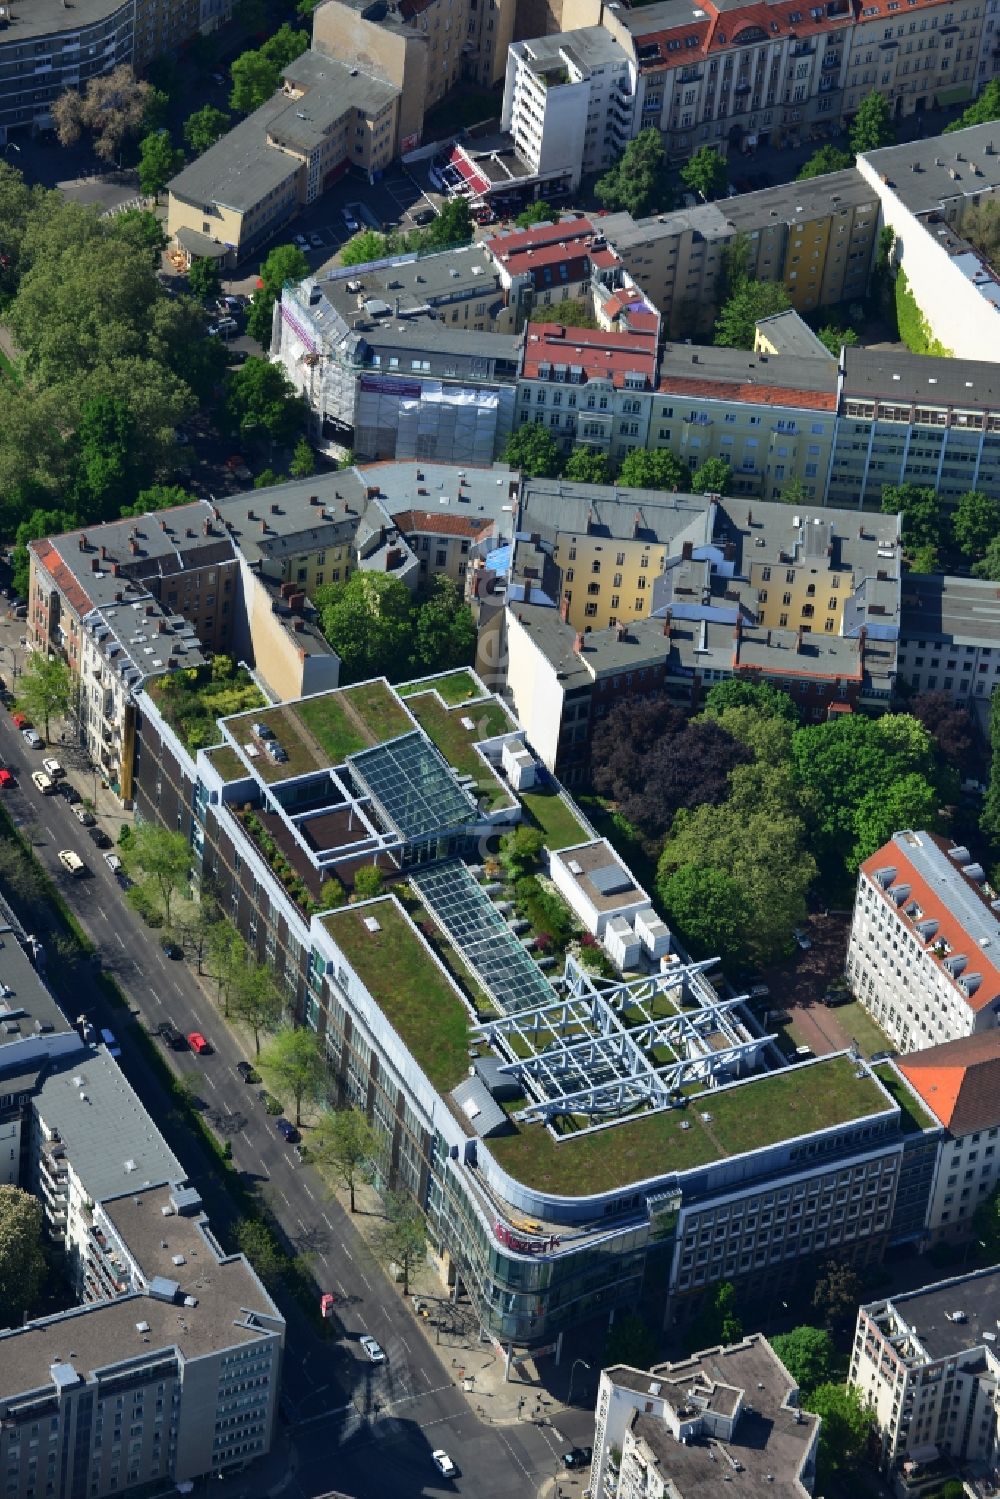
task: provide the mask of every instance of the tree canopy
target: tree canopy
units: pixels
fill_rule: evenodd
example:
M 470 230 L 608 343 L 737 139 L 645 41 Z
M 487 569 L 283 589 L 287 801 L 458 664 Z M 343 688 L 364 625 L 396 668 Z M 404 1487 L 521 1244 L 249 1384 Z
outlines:
M 540 422 L 529 422 L 522 425 L 509 435 L 504 452 L 504 462 L 528 477 L 555 477 L 560 474 L 563 464 L 563 455 L 556 440 L 548 429 Z
M 776 281 L 763 281 L 746 279 L 738 283 L 720 309 L 715 325 L 714 343 L 718 346 L 751 350 L 754 345 L 756 324 L 759 320 L 787 310 L 791 304 L 783 283 Z
M 309 263 L 301 249 L 291 243 L 275 247 L 267 256 L 261 266 L 259 276 L 262 285 L 257 291 L 247 317 L 247 329 L 250 335 L 263 345 L 265 349 L 269 347 L 271 334 L 272 314 L 275 300 L 279 299 L 285 282 L 300 282 L 309 273 Z
M 266 102 L 279 87 L 282 71 L 309 46 L 309 32 L 296 31 L 286 22 L 257 50 L 246 51 L 236 58 L 230 70 L 233 86 L 230 98 L 230 108 L 243 113 L 250 113 Z
M 854 157 L 852 153 L 837 148 L 830 144 L 824 144 L 803 165 L 797 175 L 797 180 L 808 180 L 835 172 L 851 168 L 854 164 Z
M 681 180 L 706 201 L 718 197 L 726 187 L 728 176 L 727 160 L 714 147 L 702 146 L 690 156 L 680 171 Z
M 207 150 L 227 133 L 232 123 L 231 118 L 227 112 L 207 103 L 188 117 L 183 126 L 183 138 L 193 152 L 200 154 Z
M 529 228 L 538 223 L 553 222 L 558 218 L 556 212 L 545 200 L 537 200 L 515 217 L 514 223 L 521 228 Z
M 414 646 L 414 659 L 428 670 L 442 671 L 471 664 L 475 655 L 477 636 L 476 624 L 461 587 L 446 576 L 440 574 L 433 582 L 417 612 Z
M 850 147 L 856 155 L 873 151 L 892 144 L 895 139 L 890 106 L 886 98 L 874 90 L 861 103 L 856 113 L 850 133 Z
M 598 179 L 594 189 L 595 198 L 607 209 L 628 211 L 637 218 L 669 206 L 670 195 L 666 177 L 666 162 L 661 133 L 657 128 L 651 127 L 641 131 L 628 145 L 618 163 Z
M 191 848 L 183 833 L 144 822 L 136 824 L 127 847 L 123 847 L 123 862 L 147 895 L 152 897 L 162 914 L 166 926 L 170 928 L 174 899 L 188 890 L 193 859 Z
M 732 470 L 728 460 L 721 457 L 708 457 L 691 475 L 691 489 L 692 493 L 726 495 L 732 480 Z
M 1000 118 L 1000 80 L 991 79 L 972 103 L 959 118 L 944 127 L 944 133 L 962 130 L 975 125 L 989 123 Z
M 43 736 L 47 741 L 50 736 L 50 723 L 53 718 L 65 716 L 69 711 L 73 698 L 73 686 L 69 668 L 63 658 L 40 651 L 31 652 L 16 684 L 18 705 L 31 718 L 42 725 Z
M 968 560 L 978 560 L 986 555 L 990 543 L 1000 535 L 1000 500 L 979 491 L 969 491 L 962 494 L 957 501 L 951 516 L 951 533 L 955 543 Z
M 310 1154 L 320 1166 L 329 1168 L 349 1195 L 351 1214 L 356 1210 L 355 1193 L 358 1182 L 371 1180 L 373 1166 L 379 1154 L 378 1138 L 363 1111 L 354 1107 L 340 1110 L 324 1110 L 320 1116 L 310 1142 Z
M 138 171 L 140 187 L 143 193 L 158 199 L 159 194 L 170 180 L 177 174 L 184 162 L 184 152 L 173 146 L 169 133 L 163 128 L 145 136 L 140 142 Z
M 571 481 L 593 484 L 607 484 L 612 478 L 610 463 L 607 455 L 599 450 L 583 445 L 578 445 L 570 452 L 563 469 L 563 476 Z
M 712 685 L 706 694 L 704 707 L 707 713 L 718 716 L 730 709 L 748 707 L 763 717 L 782 719 L 793 725 L 799 723 L 799 711 L 789 695 L 765 683 L 759 683 L 730 678 Z
M 473 237 L 473 224 L 468 201 L 463 197 L 452 197 L 443 205 L 432 223 L 424 233 L 423 243 L 425 248 L 440 248 L 468 243 Z
M 924 546 L 936 546 L 942 533 L 942 513 L 940 499 L 935 489 L 907 482 L 899 485 L 884 485 L 881 492 L 881 509 L 883 514 L 893 515 L 899 512 L 902 516 L 902 538 L 904 547 L 908 550 L 915 550 Z
M 807 1409 L 822 1418 L 817 1459 L 817 1475 L 820 1483 L 826 1485 L 836 1481 L 838 1475 L 848 1475 L 863 1455 L 875 1423 L 873 1415 L 857 1388 L 825 1381 L 809 1394 Z
M 409 664 L 412 634 L 412 598 L 404 583 L 391 576 L 358 570 L 346 582 L 322 587 L 315 591 L 315 602 L 320 611 L 324 634 L 342 660 L 342 681 L 352 682 L 383 674 L 393 678 Z
M 294 1103 L 295 1124 L 300 1127 L 303 1103 L 320 1098 L 326 1084 L 327 1072 L 321 1043 L 315 1032 L 306 1027 L 294 1028 L 289 1026 L 281 1028 L 259 1056 L 259 1068 L 267 1084 L 278 1096 L 290 1097 Z
M 137 136 L 150 122 L 148 111 L 156 91 L 151 83 L 137 79 L 130 64 L 120 64 L 109 73 L 96 76 L 89 80 L 82 94 L 77 89 L 66 89 L 52 104 L 52 117 L 60 144 L 66 146 L 74 145 L 85 131 L 90 133 L 95 154 L 107 163 L 116 160 L 126 139 Z
M 0 1327 L 20 1326 L 26 1312 L 32 1312 L 45 1280 L 46 1264 L 42 1248 L 43 1232 L 42 1207 L 37 1199 L 16 1185 L 0 1185 Z
M 281 366 L 261 357 L 250 357 L 241 365 L 227 374 L 227 413 L 234 427 L 243 433 L 259 431 L 274 441 L 289 443 L 301 429 L 305 418 L 305 406 Z
M 836 1351 L 830 1334 L 827 1330 L 808 1325 L 799 1325 L 788 1333 L 773 1336 L 770 1340 L 775 1352 L 798 1386 L 804 1397 L 831 1378 L 836 1364 Z
M 645 488 L 669 491 L 685 490 L 690 482 L 690 471 L 681 459 L 666 449 L 649 450 L 637 448 L 625 456 L 619 468 L 618 483 L 625 487 Z

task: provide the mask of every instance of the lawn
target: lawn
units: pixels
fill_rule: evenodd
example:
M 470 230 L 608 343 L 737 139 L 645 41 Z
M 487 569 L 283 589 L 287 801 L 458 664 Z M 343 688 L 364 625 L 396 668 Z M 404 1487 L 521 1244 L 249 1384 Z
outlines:
M 482 690 L 467 671 L 457 671 L 431 681 L 423 680 L 403 685 L 397 689 L 401 697 L 409 697 L 432 690 L 436 690 L 448 705 L 456 705 L 481 694 Z
M 276 739 L 286 751 L 288 758 L 286 762 L 274 763 L 261 749 L 252 760 L 254 769 L 266 783 L 272 783 L 322 768 L 324 763 L 300 734 L 296 719 L 296 709 L 281 706 L 227 720 L 227 727 L 238 742 L 252 742 L 251 723 L 259 722 L 272 728 Z
M 218 721 L 231 715 L 266 706 L 266 698 L 243 667 L 233 668 L 227 657 L 217 657 L 212 665 L 177 671 L 149 683 L 148 692 L 166 720 L 191 754 L 217 743 L 219 738 Z
M 347 755 L 363 748 L 371 742 L 348 715 L 343 705 L 342 694 L 336 692 L 304 700 L 296 704 L 294 711 L 321 746 L 329 758 L 331 765 L 341 764 Z
M 211 763 L 226 782 L 237 780 L 249 774 L 244 762 L 231 746 L 223 745 L 207 752 L 207 756 Z
M 359 908 L 348 907 L 324 917 L 322 922 L 387 1019 L 433 1085 L 443 1093 L 450 1091 L 468 1074 L 470 1014 L 416 934 L 409 920 L 390 897 L 382 901 Z M 382 930 L 371 934 L 364 925 L 364 917 L 375 916 Z
M 354 711 L 370 730 L 373 744 L 412 731 L 409 719 L 397 700 L 396 696 L 383 682 L 376 680 L 347 689 L 344 694 Z
M 488 1147 L 502 1166 L 523 1182 L 538 1189 L 573 1195 L 583 1182 L 593 1194 L 610 1190 L 633 1181 L 683 1170 L 815 1130 L 851 1121 L 886 1108 L 886 1101 L 870 1077 L 856 1078 L 851 1060 L 841 1056 L 810 1065 L 807 1075 L 797 1068 L 782 1070 L 744 1085 L 701 1095 L 685 1111 L 667 1110 L 595 1134 L 570 1136 L 556 1143 L 540 1125 L 519 1126 L 516 1135 L 491 1139 Z M 704 1111 L 712 1116 L 708 1124 L 700 1117 Z
M 546 846 L 553 852 L 588 841 L 590 836 L 565 800 L 552 789 L 523 791 L 519 793 L 520 799 L 544 834 Z
M 488 771 L 473 747 L 477 742 L 509 731 L 513 728 L 505 708 L 494 698 L 469 706 L 465 713 L 461 707 L 448 710 L 430 691 L 409 699 L 408 706 L 427 735 L 440 751 L 451 767 L 475 777 L 479 794 L 485 796 L 490 810 L 509 802 L 509 793 Z M 466 716 L 474 723 L 471 730 L 464 727 L 461 720 Z
M 848 1004 L 834 1008 L 831 1012 L 848 1039 L 848 1045 L 851 1040 L 856 1040 L 863 1054 L 867 1057 L 878 1051 L 895 1049 L 893 1043 L 872 1018 L 869 1013 L 858 1001 L 854 1000 Z
M 937 1127 L 938 1122 L 925 1108 L 889 1065 L 883 1064 L 875 1068 L 875 1074 L 885 1085 L 902 1112 L 902 1131 L 909 1134 L 922 1132 L 927 1129 Z

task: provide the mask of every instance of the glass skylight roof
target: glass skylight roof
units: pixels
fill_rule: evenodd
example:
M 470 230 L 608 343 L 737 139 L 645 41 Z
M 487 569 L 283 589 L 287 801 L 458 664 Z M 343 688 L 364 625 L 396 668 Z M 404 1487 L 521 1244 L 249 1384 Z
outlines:
M 556 997 L 554 989 L 508 925 L 490 898 L 464 865 L 457 861 L 448 862 L 410 875 L 413 883 L 466 962 L 470 964 L 500 1008 L 508 1014 L 552 1002 Z
M 347 762 L 359 782 L 370 795 L 389 823 L 407 841 L 473 821 L 478 813 L 477 803 L 460 785 L 440 755 L 420 732 L 416 731 L 348 756 Z

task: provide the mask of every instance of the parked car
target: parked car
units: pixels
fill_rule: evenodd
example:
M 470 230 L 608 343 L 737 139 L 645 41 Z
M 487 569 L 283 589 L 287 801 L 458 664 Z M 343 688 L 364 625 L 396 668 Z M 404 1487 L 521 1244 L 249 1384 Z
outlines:
M 357 219 L 350 208 L 346 207 L 342 211 L 342 215 L 347 229 L 352 233 L 358 232 L 359 228 L 359 224 Z
M 438 1449 L 432 1452 L 432 1461 L 442 1477 L 451 1479 L 457 1476 L 457 1467 L 444 1449 Z
M 12 722 L 17 729 L 22 730 L 31 727 L 31 723 L 28 717 L 23 712 L 14 712 L 12 715 Z
M 183 947 L 168 935 L 163 935 L 160 940 L 160 946 L 165 955 L 172 960 L 178 960 L 183 958 Z M 113 855 L 105 856 L 110 859 Z
M 316 232 L 312 232 L 309 236 L 310 245 L 314 248 L 319 249 L 323 248 L 324 242 L 320 234 Z
M 43 771 L 34 771 L 31 776 L 32 781 L 36 789 L 44 795 L 52 795 L 55 791 L 55 784 L 47 774 Z
M 95 826 L 95 817 L 86 807 L 79 805 L 74 807 L 74 814 L 78 821 L 84 826 L 90 828 Z
M 103 856 L 104 861 L 111 872 L 116 874 L 123 868 L 121 859 L 115 852 L 105 852 Z
M 186 1037 L 191 1048 L 196 1054 L 201 1055 L 210 1054 L 213 1049 L 203 1034 L 197 1031 L 193 1031 Z
M 830 988 L 825 993 L 821 1002 L 827 1007 L 837 1007 L 845 1005 L 851 1002 L 853 997 L 850 991 L 844 988 Z
M 62 779 L 57 784 L 57 791 L 71 806 L 75 806 L 80 803 L 81 799 L 80 794 L 74 785 L 67 779 Z
M 338 1298 L 334 1293 L 326 1292 L 321 1295 L 320 1300 L 321 1317 L 325 1318 L 333 1317 L 333 1310 Z
M 113 840 L 103 829 L 96 825 L 88 827 L 88 834 L 97 847 L 101 849 L 108 849 L 112 847 Z
M 58 852 L 58 860 L 67 871 L 75 877 L 79 877 L 86 873 L 86 866 L 84 862 L 76 852 L 70 849 L 63 849 Z
M 12 772 L 6 768 L 0 768 L 0 789 L 6 789 L 15 785 L 16 783 Z
M 360 1337 L 359 1341 L 361 1347 L 371 1362 L 376 1363 L 386 1362 L 386 1355 L 380 1344 L 373 1336 L 365 1334 Z
M 309 243 L 305 236 L 301 234 L 297 234 L 293 236 L 293 243 L 301 249 L 305 250 L 309 248 Z
M 578 1470 L 590 1465 L 592 1458 L 592 1447 L 574 1447 L 564 1453 L 562 1459 L 564 1467 L 569 1470 Z
M 59 760 L 53 757 L 43 758 L 42 765 L 43 770 L 54 780 L 65 777 L 66 773 Z
M 247 1061 L 241 1060 L 236 1065 L 235 1069 L 244 1083 L 251 1084 L 259 1082 L 259 1075 L 251 1064 Z
M 277 1131 L 287 1143 L 296 1143 L 300 1138 L 298 1129 L 282 1116 L 278 1116 L 275 1121 L 275 1128 Z
M 216 323 L 209 326 L 208 331 L 209 336 L 223 336 L 227 337 L 239 331 L 239 326 L 235 319 L 231 317 L 223 317 Z
M 102 1028 L 100 1032 L 100 1039 L 107 1048 L 109 1055 L 113 1057 L 121 1057 L 121 1050 L 112 1031 L 106 1028 Z
M 811 949 L 812 945 L 812 940 L 800 929 L 795 929 L 793 933 L 794 938 L 799 948 L 805 951 Z
M 419 226 L 424 226 L 433 222 L 437 215 L 432 208 L 425 208 L 413 214 L 413 222 Z
M 169 1048 L 176 1050 L 185 1050 L 186 1042 L 184 1036 L 176 1026 L 168 1021 L 157 1025 L 155 1033 Z
M 751 999 L 763 999 L 769 997 L 769 987 L 764 984 L 754 984 L 749 991 L 749 995 Z
M 897 1055 L 896 1051 L 892 1049 L 883 1049 L 872 1053 L 869 1059 L 871 1063 L 880 1063 L 888 1061 Z
M 43 740 L 33 728 L 27 728 L 22 731 L 22 736 L 29 747 L 34 750 L 39 750 L 43 748 Z

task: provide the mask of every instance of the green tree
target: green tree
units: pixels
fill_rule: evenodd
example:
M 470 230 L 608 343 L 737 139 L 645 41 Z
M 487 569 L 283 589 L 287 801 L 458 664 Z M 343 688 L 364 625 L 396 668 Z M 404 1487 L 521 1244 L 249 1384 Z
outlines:
M 655 450 L 635 449 L 624 457 L 619 470 L 618 483 L 623 487 L 674 491 L 686 490 L 690 482 L 690 471 L 681 459 L 666 449 Z
M 655 1340 L 643 1318 L 632 1312 L 618 1312 L 608 1331 L 601 1366 L 624 1365 L 642 1370 L 650 1369 L 656 1358 L 657 1348 Z
M 304 1102 L 318 1099 L 324 1090 L 327 1074 L 321 1043 L 315 1032 L 308 1028 L 284 1027 L 278 1031 L 274 1038 L 259 1056 L 259 1068 L 269 1088 L 280 1096 L 288 1095 L 295 1101 L 295 1126 L 301 1125 L 301 1110 Z
M 989 727 L 991 756 L 988 788 L 984 800 L 980 823 L 982 829 L 994 843 L 1000 842 L 1000 693 L 994 691 L 991 698 Z
M 739 231 L 721 248 L 720 258 L 720 268 L 716 288 L 716 301 L 720 306 L 727 302 L 736 289 L 751 279 L 751 263 L 754 257 L 754 247 L 750 236 L 744 231 Z
M 988 543 L 981 559 L 972 566 L 971 572 L 974 577 L 1000 582 L 1000 537 L 996 537 Z
M 256 1057 L 260 1056 L 260 1038 L 262 1031 L 275 1031 L 281 1021 L 284 1005 L 270 969 L 265 965 L 250 960 L 235 968 L 232 989 L 232 1013 L 253 1031 Z
M 442 248 L 469 243 L 473 236 L 473 223 L 468 202 L 463 196 L 448 199 L 424 234 L 424 244 L 426 248 Z
M 262 286 L 256 291 L 247 319 L 247 329 L 250 335 L 266 348 L 270 346 L 273 307 L 286 283 L 298 283 L 309 273 L 309 263 L 302 251 L 294 244 L 279 245 L 271 251 L 261 265 L 259 276 Z
M 977 1207 L 973 1215 L 972 1226 L 974 1238 L 982 1244 L 986 1261 L 990 1264 L 1000 1263 L 1000 1188 L 995 1188 L 989 1197 Z
M 778 497 L 781 503 L 799 508 L 808 502 L 809 496 L 804 482 L 798 476 L 794 476 L 781 487 Z
M 383 877 L 376 864 L 362 866 L 354 872 L 353 885 L 355 895 L 360 899 L 366 900 L 381 896 L 383 888 Z
M 714 342 L 716 346 L 753 350 L 757 322 L 788 309 L 791 304 L 783 284 L 776 281 L 745 280 L 736 286 L 728 299 L 721 307 L 716 321 Z
M 282 482 L 282 476 L 269 466 L 253 478 L 253 485 L 254 489 L 261 489 L 274 487 Z
M 185 121 L 182 132 L 184 140 L 192 151 L 199 155 L 205 152 L 228 132 L 232 122 L 228 113 L 207 103 L 203 107 L 193 112 Z
M 830 324 L 820 329 L 817 335 L 820 340 L 828 350 L 835 358 L 839 358 L 842 346 L 856 347 L 859 341 L 857 333 L 851 327 L 843 328 Z
M 477 637 L 476 624 L 461 587 L 446 576 L 439 575 L 419 605 L 416 616 L 414 647 L 414 660 L 432 670 L 441 671 L 470 664 L 474 661 Z
M 824 1314 L 827 1327 L 832 1331 L 853 1327 L 856 1318 L 858 1307 L 863 1298 L 864 1284 L 857 1271 L 847 1262 L 831 1260 L 825 1264 L 814 1288 L 813 1306 Z
M 826 1382 L 815 1388 L 810 1395 L 807 1408 L 822 1419 L 817 1458 L 817 1476 L 820 1485 L 828 1485 L 836 1481 L 837 1475 L 848 1476 L 861 1460 L 875 1424 L 871 1408 L 865 1404 L 862 1395 L 855 1387 Z
M 681 180 L 695 192 L 699 194 L 706 202 L 719 196 L 725 189 L 728 177 L 727 160 L 713 147 L 701 146 L 680 169 Z
M 123 518 L 132 518 L 170 508 L 187 505 L 195 502 L 196 496 L 179 485 L 157 484 L 140 491 L 133 504 L 122 508 L 119 515 Z
M 890 107 L 886 98 L 874 90 L 861 103 L 856 113 L 850 133 L 851 150 L 857 155 L 870 152 L 892 144 L 895 138 Z
M 525 229 L 540 223 L 556 222 L 557 212 L 544 200 L 537 200 L 517 216 L 514 221 L 517 227 Z
M 46 1279 L 46 1264 L 42 1248 L 43 1224 L 41 1204 L 35 1197 L 15 1185 L 0 1185 L 0 1327 L 19 1327 L 25 1315 L 33 1309 Z
M 940 558 L 938 548 L 930 544 L 924 544 L 913 549 L 908 559 L 910 571 L 917 574 L 932 574 L 940 571 Z
M 499 858 L 509 881 L 513 883 L 538 867 L 544 846 L 544 835 L 540 830 L 524 823 L 501 838 Z
M 76 514 L 70 511 L 37 509 L 17 525 L 13 562 L 13 583 L 15 591 L 23 597 L 27 597 L 29 582 L 29 560 L 27 548 L 29 542 L 77 529 L 80 523 Z
M 146 253 L 149 258 L 148 263 L 154 271 L 159 268 L 161 254 L 168 242 L 161 220 L 149 209 L 131 208 L 115 215 L 107 223 L 113 238 L 120 240 L 141 253 Z
M 17 706 L 36 722 L 41 722 L 44 740 L 49 741 L 51 719 L 65 717 L 72 705 L 74 693 L 69 667 L 62 658 L 39 650 L 31 653 L 17 683 Z
M 797 175 L 797 180 L 807 180 L 854 167 L 854 157 L 852 153 L 841 150 L 827 143 L 818 149 L 804 164 Z
M 884 485 L 881 492 L 881 510 L 884 515 L 902 514 L 902 540 L 907 552 L 923 546 L 936 546 L 943 531 L 943 519 L 941 502 L 935 489 L 907 482 L 899 485 Z
M 721 457 L 709 457 L 691 474 L 691 493 L 725 495 L 732 480 L 732 470 L 728 460 Z
M 155 200 L 166 185 L 180 170 L 184 163 L 184 153 L 172 144 L 169 133 L 165 130 L 158 130 L 145 136 L 140 143 L 140 158 L 138 168 L 139 183 L 143 193 L 153 195 Z
M 713 685 L 706 694 L 705 711 L 717 717 L 734 708 L 749 707 L 757 714 L 765 717 L 782 719 L 795 726 L 799 721 L 799 712 L 794 702 L 788 694 L 765 683 L 758 683 L 730 678 Z
M 261 432 L 273 441 L 289 443 L 302 426 L 305 418 L 305 406 L 281 367 L 264 358 L 251 357 L 241 366 L 229 372 L 226 381 L 227 388 L 226 413 L 233 426 L 242 433 Z
M 373 1175 L 373 1167 L 379 1152 L 379 1140 L 363 1111 L 355 1107 L 341 1110 L 324 1110 L 317 1123 L 310 1144 L 310 1154 L 320 1167 L 329 1169 L 349 1195 L 350 1210 L 352 1214 L 356 1211 L 355 1196 L 356 1187 L 359 1182 L 371 1182 Z
M 289 468 L 290 475 L 297 478 L 304 478 L 312 476 L 316 471 L 316 463 L 315 454 L 306 437 L 301 437 L 296 444 Z
M 234 1237 L 238 1250 L 243 1254 L 266 1285 L 272 1287 L 281 1281 L 289 1269 L 289 1259 L 271 1228 L 262 1219 L 255 1217 L 246 1217 L 238 1220 L 234 1226 Z
M 770 1340 L 775 1352 L 805 1397 L 820 1385 L 830 1380 L 836 1364 L 836 1353 L 832 1338 L 827 1330 L 804 1324 L 796 1327 L 788 1333 L 774 1336 Z
M 206 300 L 217 296 L 221 289 L 221 274 L 218 261 L 210 258 L 193 259 L 189 268 L 187 278 L 190 292 L 199 299 Z
M 731 1282 L 725 1281 L 705 1293 L 700 1311 L 687 1329 L 685 1341 L 690 1353 L 721 1345 L 726 1345 L 741 1341 L 743 1335 L 742 1322 L 737 1312 L 735 1288 Z
M 984 557 L 991 542 L 1000 536 L 1000 500 L 979 491 L 968 491 L 960 496 L 951 517 L 951 530 L 954 541 L 967 559 L 976 560 Z
M 140 879 L 152 894 L 166 926 L 170 927 L 173 902 L 176 896 L 186 893 L 190 885 L 192 854 L 188 841 L 183 833 L 159 827 L 151 823 L 141 822 L 136 825 L 129 846 L 122 849 L 123 860 L 129 873 Z
M 594 448 L 579 444 L 571 452 L 566 460 L 563 470 L 563 477 L 574 482 L 593 484 L 608 484 L 612 478 L 608 455 Z
M 295 31 L 286 23 L 258 50 L 248 50 L 235 59 L 229 71 L 233 85 L 229 102 L 232 109 L 242 113 L 249 113 L 266 103 L 279 87 L 282 71 L 309 46 L 309 34 L 304 31 Z
M 87 518 L 101 518 L 113 496 L 128 488 L 135 423 L 126 401 L 120 397 L 98 394 L 82 406 L 77 436 L 81 510 Z
M 315 602 L 319 610 L 324 635 L 342 660 L 341 680 L 346 683 L 366 680 L 371 676 L 385 675 L 395 680 L 403 680 L 410 666 L 413 619 L 413 601 L 405 584 L 391 576 L 358 570 L 346 582 L 315 589 Z
M 959 118 L 944 127 L 944 134 L 965 129 L 975 125 L 989 123 L 1000 118 L 1000 81 L 992 79 L 986 85 L 976 99 Z
M 410 1277 L 413 1271 L 425 1258 L 427 1245 L 426 1222 L 418 1206 L 408 1194 L 401 1192 L 388 1192 L 384 1201 L 386 1216 L 385 1223 L 378 1236 L 377 1245 L 381 1257 L 387 1264 L 396 1266 L 402 1275 L 403 1295 L 409 1295 Z
M 504 462 L 528 477 L 556 478 L 562 471 L 563 455 L 556 440 L 547 427 L 537 421 L 523 424 L 508 437 L 504 452 Z
M 685 863 L 657 885 L 666 918 L 682 936 L 685 945 L 696 958 L 718 957 L 726 967 L 740 962 L 743 956 L 747 933 L 746 910 L 742 891 L 736 881 L 722 869 Z
M 339 253 L 340 263 L 345 266 L 364 264 L 382 259 L 392 253 L 394 236 L 388 236 L 372 229 L 364 229 L 354 235 L 341 249 Z
M 209 976 L 215 979 L 217 986 L 217 999 L 228 1019 L 230 1011 L 230 1003 L 240 971 L 250 960 L 245 942 L 234 926 L 226 920 L 219 920 L 209 926 L 205 934 L 204 947 Z
M 670 196 L 667 184 L 665 155 L 661 133 L 657 128 L 651 127 L 641 131 L 628 145 L 618 163 L 596 181 L 594 192 L 597 201 L 606 209 L 627 211 L 637 218 L 669 206 Z

